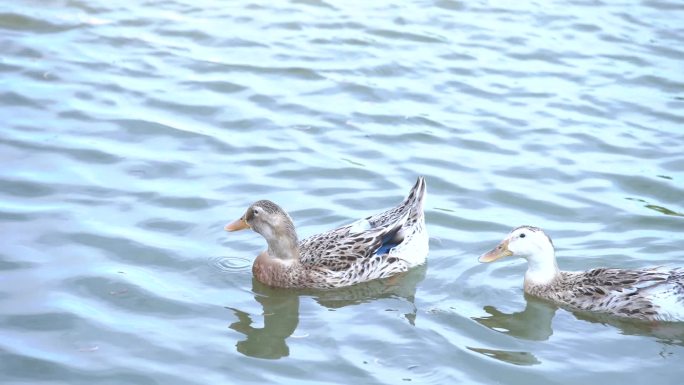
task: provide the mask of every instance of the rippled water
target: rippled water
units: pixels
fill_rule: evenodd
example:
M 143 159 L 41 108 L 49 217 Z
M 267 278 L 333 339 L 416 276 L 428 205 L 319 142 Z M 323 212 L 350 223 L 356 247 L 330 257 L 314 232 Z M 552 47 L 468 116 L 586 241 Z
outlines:
M 684 70 L 684 6 L 680 1 L 574 2 L 341 1 L 235 2 L 172 0 L 137 2 L 25 0 L 0 4 L 0 234 L 0 383 L 13 384 L 401 383 L 677 383 L 684 373 L 684 326 L 623 322 L 560 310 L 522 294 L 523 262 L 512 260 L 491 265 L 478 265 L 477 256 L 498 242 L 514 226 L 527 223 L 545 228 L 554 239 L 562 269 L 578 270 L 598 266 L 684 265 Z M 274 290 L 251 280 L 250 262 L 266 243 L 254 233 L 224 233 L 221 227 L 257 199 L 270 198 L 291 212 L 302 238 L 399 203 L 419 174 L 428 181 L 427 220 L 431 237 L 429 263 L 402 277 L 329 292 Z

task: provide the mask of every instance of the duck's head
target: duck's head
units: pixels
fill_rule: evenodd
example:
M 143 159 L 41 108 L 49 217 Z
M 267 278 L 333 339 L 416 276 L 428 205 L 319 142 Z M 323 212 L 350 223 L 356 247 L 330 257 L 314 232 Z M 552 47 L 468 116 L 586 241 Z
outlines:
M 242 230 L 249 228 L 260 234 L 268 240 L 284 235 L 284 233 L 294 233 L 294 227 L 290 216 L 278 205 L 268 200 L 259 200 L 251 205 L 240 218 L 226 225 L 224 229 L 230 232 Z
M 535 260 L 550 258 L 555 261 L 554 248 L 553 244 L 549 236 L 545 234 L 543 230 L 539 228 L 531 226 L 520 226 L 511 231 L 507 237 L 496 247 L 490 251 L 480 256 L 479 261 L 485 263 L 492 262 L 504 257 L 511 256 L 516 256 L 524 258 L 531 262 Z

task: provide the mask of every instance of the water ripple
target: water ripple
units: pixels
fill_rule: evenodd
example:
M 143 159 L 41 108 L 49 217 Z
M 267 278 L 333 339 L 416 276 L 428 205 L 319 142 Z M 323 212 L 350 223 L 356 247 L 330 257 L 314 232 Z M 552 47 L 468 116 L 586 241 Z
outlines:
M 252 259 L 244 257 L 216 257 L 210 259 L 209 264 L 213 267 L 223 272 L 242 272 L 250 270 L 252 265 Z

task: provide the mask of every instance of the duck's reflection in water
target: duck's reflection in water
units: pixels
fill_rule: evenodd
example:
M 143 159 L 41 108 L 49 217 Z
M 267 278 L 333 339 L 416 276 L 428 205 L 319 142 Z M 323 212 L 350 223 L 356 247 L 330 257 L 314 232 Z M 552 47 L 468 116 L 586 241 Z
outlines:
M 519 312 L 509 313 L 503 313 L 493 306 L 485 306 L 484 310 L 490 315 L 482 317 L 475 317 L 474 320 L 490 329 L 522 339 L 537 341 L 548 340 L 553 333 L 552 322 L 555 313 L 558 308 L 544 301 L 530 297 L 526 297 L 527 301 L 525 309 Z M 492 358 L 512 364 L 525 366 L 541 364 L 539 360 L 532 352 L 518 351 L 513 351 L 467 346 L 468 349 Z
M 525 294 L 526 306 L 523 311 L 508 314 L 501 312 L 492 306 L 485 306 L 484 309 L 490 316 L 472 318 L 477 322 L 491 329 L 522 339 L 540 341 L 549 339 L 553 332 L 552 321 L 559 307 L 553 303 Z M 580 311 L 575 311 L 568 309 L 576 319 L 593 323 L 598 323 L 617 328 L 624 335 L 637 335 L 654 337 L 664 342 L 673 344 L 684 345 L 684 322 L 668 322 L 646 321 L 622 318 L 600 313 Z
M 289 356 L 289 348 L 286 343 L 286 339 L 293 334 L 297 327 L 299 319 L 299 295 L 295 292 L 287 290 L 277 291 L 264 286 L 253 279 L 253 290 L 255 300 L 260 303 L 263 309 L 263 328 L 252 327 L 253 322 L 250 314 L 237 309 L 232 308 L 238 321 L 232 323 L 229 327 L 234 330 L 244 334 L 247 339 L 236 342 L 237 351 L 245 355 L 259 358 L 274 359 Z
M 417 312 L 414 299 L 417 285 L 425 277 L 426 265 L 424 264 L 404 273 L 388 279 L 376 280 L 344 288 L 328 290 L 301 290 L 272 288 L 252 279 L 252 290 L 255 299 L 261 306 L 263 310 L 259 317 L 263 316 L 263 327 L 252 327 L 254 315 L 235 308 L 230 308 L 238 319 L 228 327 L 245 335 L 245 339 L 237 342 L 236 347 L 238 352 L 248 356 L 266 359 L 278 359 L 289 355 L 290 351 L 287 341 L 296 331 L 299 321 L 299 305 L 300 297 L 312 298 L 318 303 L 326 308 L 333 309 L 360 304 L 383 298 L 400 298 L 406 301 L 410 306 L 411 310 L 403 315 L 410 324 L 414 324 Z
M 512 364 L 524 366 L 536 365 L 541 363 L 532 353 L 520 351 L 511 351 L 492 349 L 469 347 L 466 348 L 489 357 Z
M 486 306 L 482 309 L 490 315 L 482 317 L 475 317 L 474 320 L 490 329 L 521 339 L 536 341 L 544 341 L 549 339 L 553 333 L 552 321 L 559 307 L 553 303 L 525 294 L 526 305 L 524 311 L 509 313 L 503 313 L 493 306 Z M 653 337 L 665 345 L 677 345 L 684 346 L 684 322 L 659 322 L 625 319 L 605 314 L 570 310 L 576 319 L 593 323 L 597 323 L 616 328 L 624 335 L 635 335 Z M 530 365 L 540 363 L 530 352 L 515 352 L 491 349 L 472 348 L 468 347 L 469 349 L 499 360 L 518 365 Z
M 652 337 L 656 339 L 660 342 L 669 345 L 675 345 L 684 346 L 684 322 L 674 322 L 646 321 L 617 317 L 600 313 L 582 312 L 572 312 L 577 319 L 594 323 L 598 323 L 619 329 L 620 333 L 624 335 L 631 335 Z
M 528 340 L 539 341 L 547 340 L 553 333 L 552 324 L 553 318 L 558 307 L 548 302 L 526 295 L 526 305 L 525 310 L 508 314 L 500 311 L 495 306 L 486 306 L 482 309 L 489 314 L 488 316 L 472 318 L 477 322 L 491 329 L 520 338 Z

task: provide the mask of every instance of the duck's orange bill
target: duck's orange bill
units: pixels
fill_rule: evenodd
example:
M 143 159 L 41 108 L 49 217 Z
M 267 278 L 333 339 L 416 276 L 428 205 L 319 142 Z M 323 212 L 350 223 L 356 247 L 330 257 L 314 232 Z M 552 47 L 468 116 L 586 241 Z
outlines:
M 242 218 L 240 218 L 228 224 L 224 227 L 225 230 L 230 232 L 242 230 L 250 228 L 246 221 Z
M 483 263 L 487 263 L 492 262 L 504 257 L 511 256 L 513 253 L 508 249 L 508 245 L 509 241 L 507 240 L 502 241 L 497 247 L 479 257 L 479 262 Z

